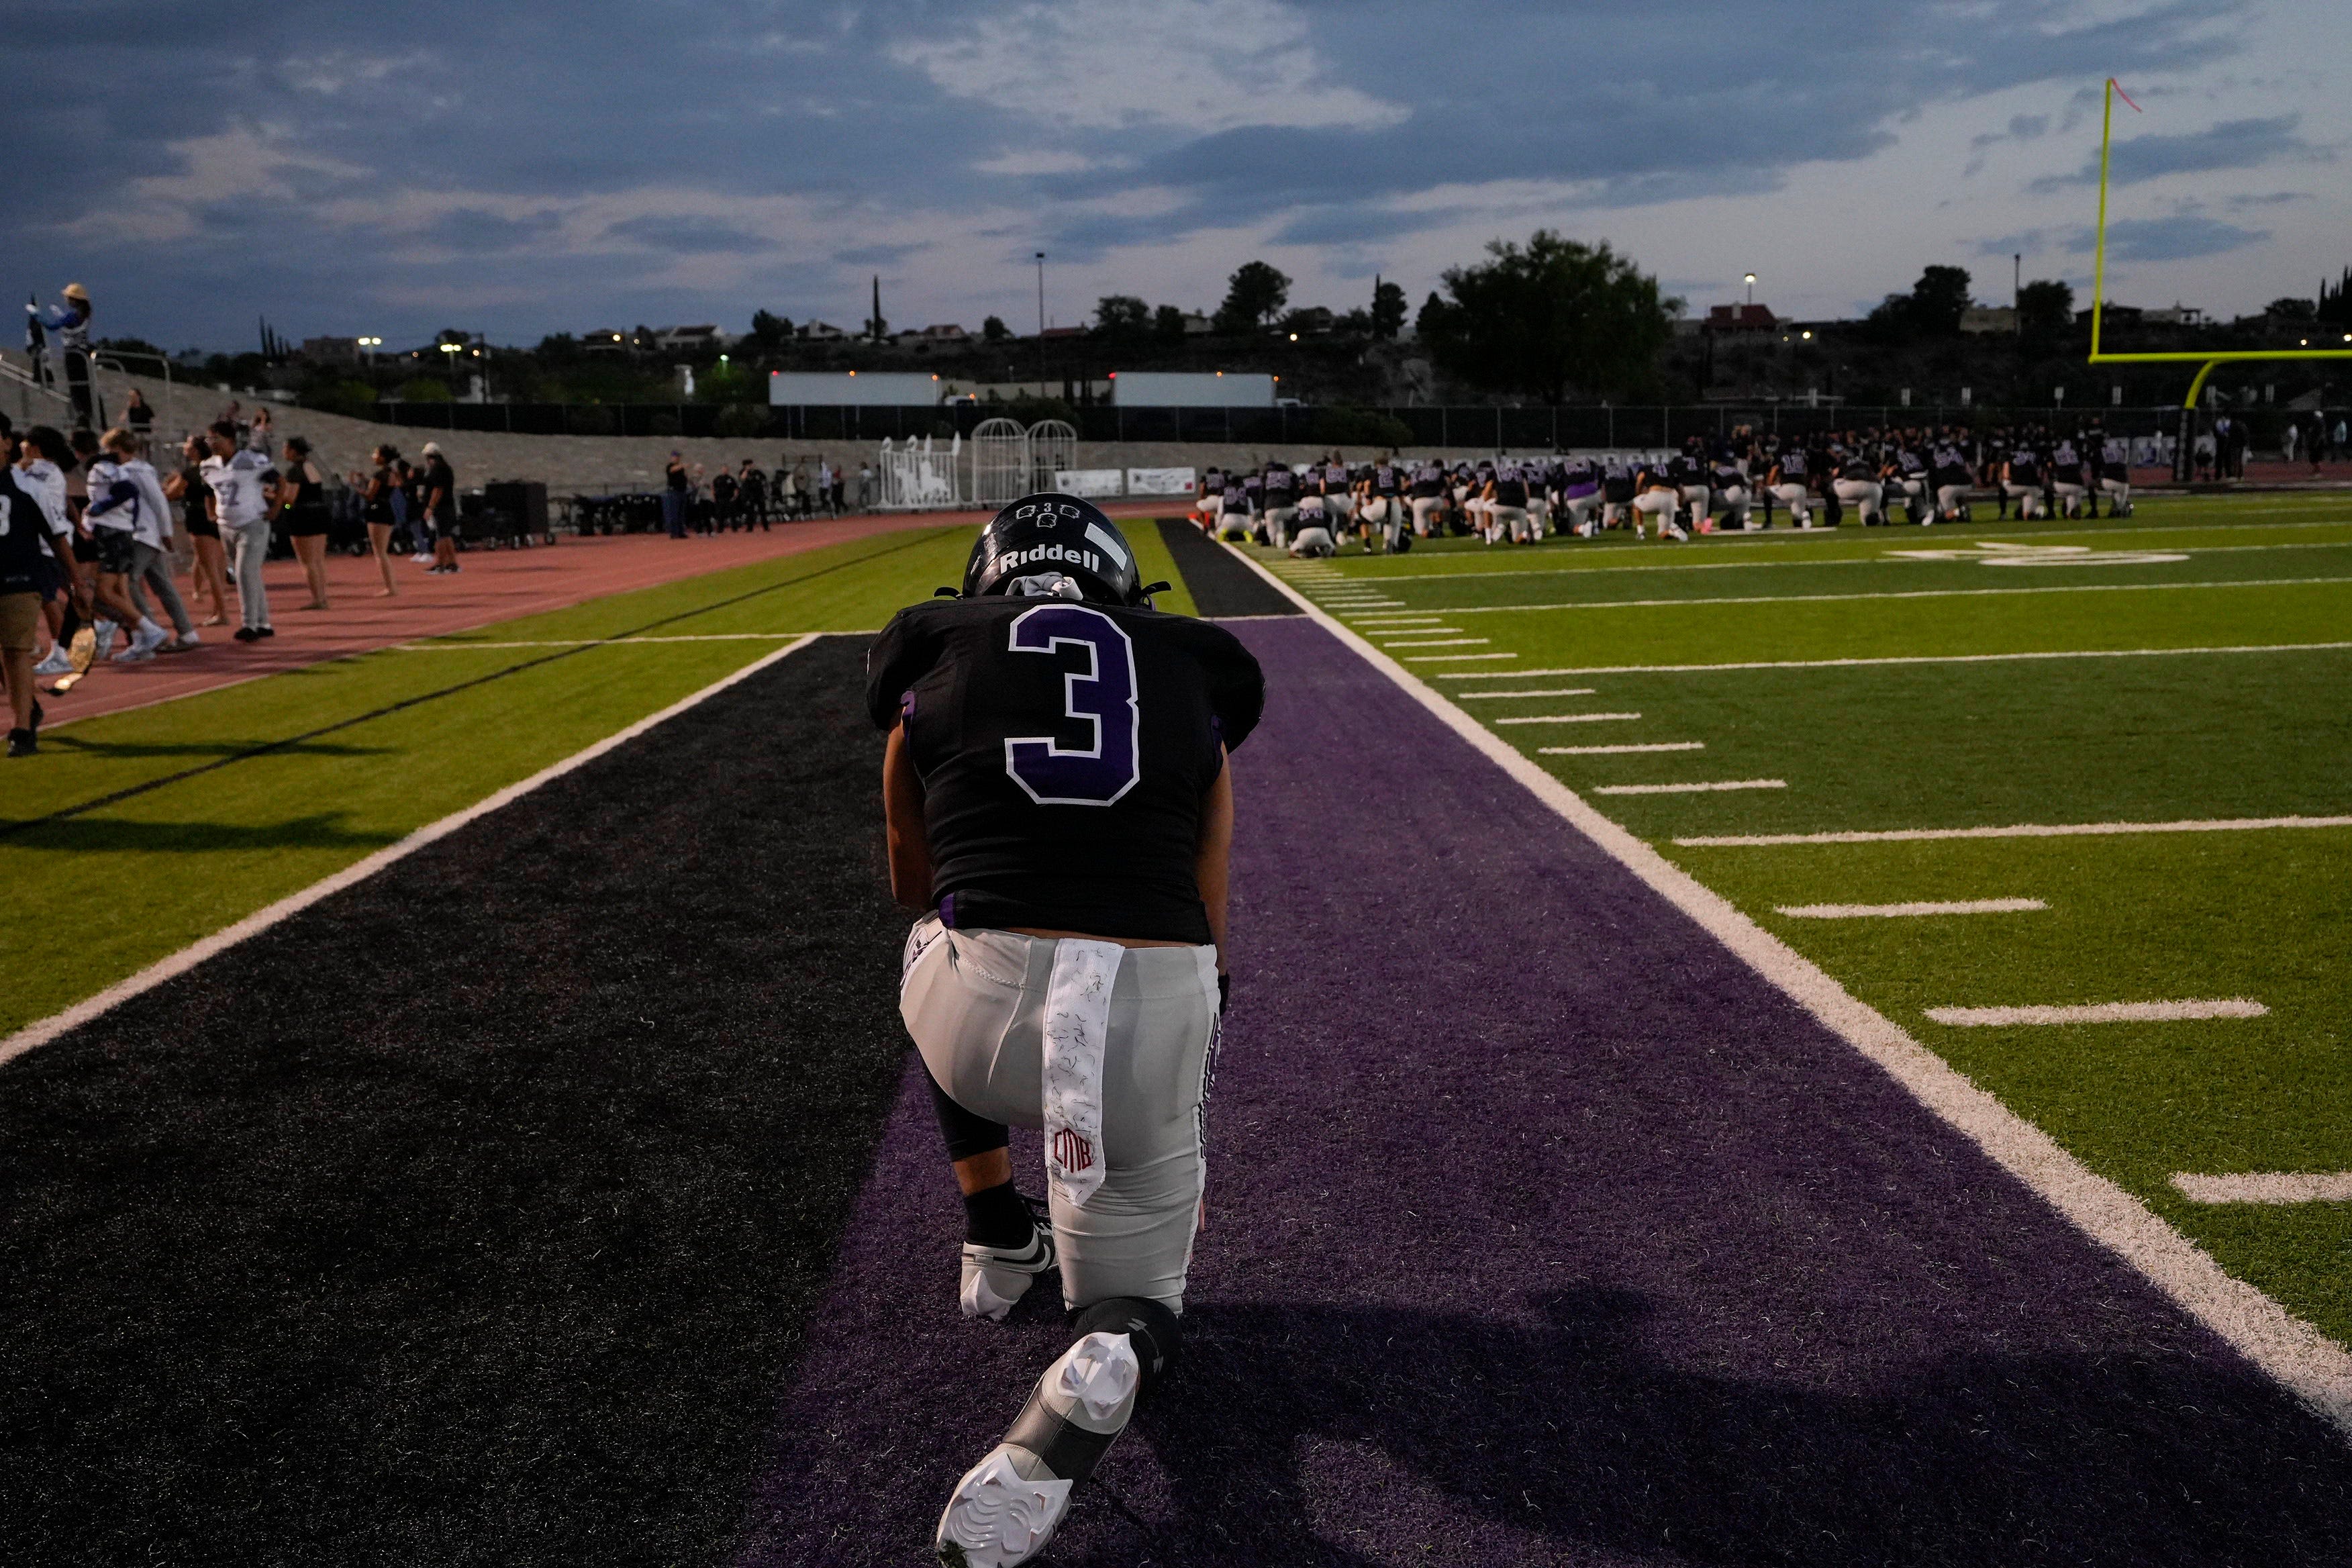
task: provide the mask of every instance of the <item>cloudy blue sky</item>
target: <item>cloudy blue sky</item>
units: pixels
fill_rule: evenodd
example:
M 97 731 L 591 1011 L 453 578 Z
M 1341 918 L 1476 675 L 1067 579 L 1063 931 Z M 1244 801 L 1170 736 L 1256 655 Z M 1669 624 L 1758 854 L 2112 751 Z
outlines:
M 1036 321 L 1033 251 L 1047 251 L 1047 311 L 1066 325 L 1108 291 L 1212 309 L 1235 265 L 1263 256 L 1296 278 L 1295 302 L 1362 303 L 1377 273 L 1402 280 L 1415 300 L 1488 239 L 1548 225 L 1624 248 L 1696 307 L 1737 298 L 1745 270 L 1783 314 L 1850 315 L 1935 261 L 1969 266 L 1986 300 L 2006 301 L 2013 251 L 2032 276 L 2089 277 L 2100 80 L 2118 75 L 2147 112 L 2119 111 L 2111 296 L 2246 312 L 2352 263 L 2352 107 L 2340 85 L 2351 56 L 2342 0 L 1053 0 L 1049 3 L 705 4 L 693 0 L 221 5 L 9 0 L 0 43 L 12 89 L 2 110 L 18 180 L 0 220 L 0 284 L 48 296 L 70 276 L 94 289 L 106 330 L 186 346 L 245 347 L 259 312 L 288 335 L 376 333 L 400 342 L 447 324 L 526 342 L 547 331 L 711 320 L 740 331 L 756 307 L 855 326 L 877 272 L 893 324 Z

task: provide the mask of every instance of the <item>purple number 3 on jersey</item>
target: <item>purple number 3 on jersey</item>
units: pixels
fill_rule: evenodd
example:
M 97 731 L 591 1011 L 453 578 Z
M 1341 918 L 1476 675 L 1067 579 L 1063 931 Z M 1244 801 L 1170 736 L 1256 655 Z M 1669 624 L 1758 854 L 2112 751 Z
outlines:
M 1064 716 L 1092 727 L 1092 745 L 1066 749 L 1052 736 L 1009 738 L 1005 741 L 1006 772 L 1038 805 L 1110 805 L 1120 798 L 1139 780 L 1139 713 L 1132 645 L 1125 630 L 1101 611 L 1060 602 L 1032 609 L 1012 621 L 1008 647 L 1014 653 L 1051 654 L 1056 647 L 1076 646 L 1088 651 L 1088 668 L 1064 674 Z

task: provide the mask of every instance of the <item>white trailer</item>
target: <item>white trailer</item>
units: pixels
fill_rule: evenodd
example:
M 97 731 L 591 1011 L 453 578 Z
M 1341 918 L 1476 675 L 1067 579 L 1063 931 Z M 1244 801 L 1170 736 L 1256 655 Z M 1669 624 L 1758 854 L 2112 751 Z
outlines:
M 772 406 L 937 405 L 940 395 L 939 376 L 918 373 L 826 373 L 771 371 L 768 397 Z

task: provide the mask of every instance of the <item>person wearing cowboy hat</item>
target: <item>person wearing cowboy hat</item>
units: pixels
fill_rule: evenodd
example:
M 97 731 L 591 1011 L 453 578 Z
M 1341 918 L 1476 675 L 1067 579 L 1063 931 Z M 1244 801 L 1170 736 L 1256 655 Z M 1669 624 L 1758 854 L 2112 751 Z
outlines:
M 92 312 L 90 297 L 84 285 L 71 281 L 60 293 L 65 303 L 44 310 L 29 300 L 26 309 L 44 328 L 58 333 L 65 364 L 68 391 L 78 426 L 92 429 L 104 421 L 94 403 L 90 372 L 89 324 Z

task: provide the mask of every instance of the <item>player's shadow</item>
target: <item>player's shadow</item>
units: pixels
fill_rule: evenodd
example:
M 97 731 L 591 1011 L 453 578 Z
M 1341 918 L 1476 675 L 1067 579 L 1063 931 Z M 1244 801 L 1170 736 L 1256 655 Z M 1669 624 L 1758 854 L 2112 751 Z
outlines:
M 1163 1398 L 1147 1404 L 1137 1426 L 1174 1491 L 1150 1548 L 1175 1562 L 1363 1564 L 1405 1561 L 1583 1560 L 1591 1555 L 1738 1564 L 2310 1563 L 2352 1562 L 2352 1450 L 2252 1371 L 2215 1357 L 1965 1353 L 1876 1394 L 1843 1395 L 1809 1389 L 1801 1368 L 1768 1382 L 1663 1358 L 1644 1342 L 1640 1297 L 1590 1290 L 1539 1299 L 1541 1328 L 1444 1313 L 1203 1304 L 1187 1315 L 1186 1367 Z M 1071 1563 L 1116 1560 L 1137 1521 L 1107 1509 L 1072 1544 Z
M 378 830 L 355 831 L 344 826 L 344 813 L 324 813 L 259 825 L 194 821 L 152 822 L 92 816 L 20 823 L 0 822 L 0 840 L 14 849 L 74 854 L 111 853 L 214 855 L 267 849 L 330 849 L 372 851 L 397 841 L 401 834 Z

